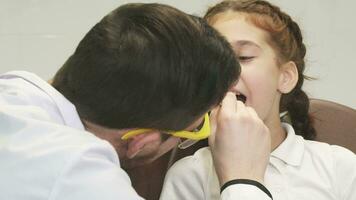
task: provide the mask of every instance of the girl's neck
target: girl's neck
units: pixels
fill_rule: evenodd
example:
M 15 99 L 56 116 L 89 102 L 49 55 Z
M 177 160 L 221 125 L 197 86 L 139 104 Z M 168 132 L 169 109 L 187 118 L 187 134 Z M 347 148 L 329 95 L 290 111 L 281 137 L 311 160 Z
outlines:
M 271 136 L 271 152 L 277 148 L 285 139 L 287 135 L 287 134 L 283 128 L 280 120 L 279 115 L 275 117 L 274 118 L 267 121 L 265 121 L 266 126 L 269 128 Z

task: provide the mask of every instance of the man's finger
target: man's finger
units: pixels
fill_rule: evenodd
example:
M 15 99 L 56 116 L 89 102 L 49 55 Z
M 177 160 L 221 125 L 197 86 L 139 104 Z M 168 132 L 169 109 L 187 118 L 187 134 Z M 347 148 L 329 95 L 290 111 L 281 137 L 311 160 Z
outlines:
M 234 94 L 231 92 L 227 92 L 226 96 L 225 97 L 222 102 L 221 111 L 221 113 L 227 113 L 236 112 L 236 99 L 235 94 Z
M 212 145 L 213 144 L 215 140 L 215 136 L 217 128 L 217 118 L 220 108 L 220 106 L 215 107 L 211 112 L 210 115 L 210 123 L 211 133 L 209 137 L 209 145 Z

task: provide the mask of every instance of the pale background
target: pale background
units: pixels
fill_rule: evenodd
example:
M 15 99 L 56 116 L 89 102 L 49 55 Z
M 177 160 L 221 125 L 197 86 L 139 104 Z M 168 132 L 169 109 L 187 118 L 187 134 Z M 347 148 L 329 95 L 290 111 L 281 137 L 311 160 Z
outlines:
M 49 79 L 72 53 L 80 40 L 88 30 L 106 14 L 121 4 L 129 2 L 156 2 L 169 4 L 189 13 L 202 15 L 209 5 L 218 1 L 216 0 L 167 0 L 145 1 L 83 0 L 0 0 L 0 73 L 12 70 L 25 70 L 34 72 L 45 79 Z M 310 97 L 326 99 L 356 108 L 356 93 L 354 88 L 356 83 L 356 0 L 271 0 L 287 12 L 301 25 L 308 50 L 307 61 L 307 74 L 318 78 L 318 80 L 305 83 L 305 88 Z

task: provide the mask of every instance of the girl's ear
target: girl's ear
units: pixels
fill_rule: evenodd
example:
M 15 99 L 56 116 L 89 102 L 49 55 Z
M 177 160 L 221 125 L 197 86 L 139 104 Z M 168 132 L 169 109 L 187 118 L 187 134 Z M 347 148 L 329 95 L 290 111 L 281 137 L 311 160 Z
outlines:
M 280 74 L 278 86 L 278 90 L 283 94 L 289 93 L 289 92 L 293 90 L 293 89 L 296 85 L 298 81 L 298 72 L 296 64 L 292 61 L 289 61 L 282 65 L 280 69 Z

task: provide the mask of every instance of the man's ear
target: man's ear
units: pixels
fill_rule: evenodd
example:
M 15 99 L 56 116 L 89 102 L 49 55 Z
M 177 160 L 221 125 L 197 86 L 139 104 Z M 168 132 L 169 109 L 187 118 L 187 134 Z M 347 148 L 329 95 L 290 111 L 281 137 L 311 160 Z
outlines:
M 283 64 L 280 69 L 280 74 L 278 86 L 278 89 L 281 93 L 286 94 L 293 90 L 296 85 L 298 81 L 298 72 L 296 64 L 292 61 L 290 61 Z

